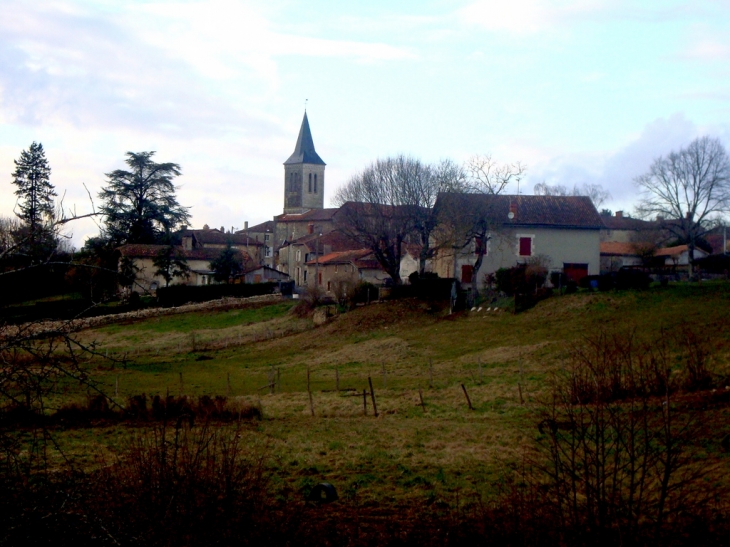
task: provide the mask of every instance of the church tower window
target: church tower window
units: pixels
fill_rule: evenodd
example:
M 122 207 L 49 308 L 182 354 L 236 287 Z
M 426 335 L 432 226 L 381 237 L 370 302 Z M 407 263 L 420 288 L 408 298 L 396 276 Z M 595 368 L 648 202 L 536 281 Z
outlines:
M 317 174 L 315 174 L 314 177 L 314 193 L 317 193 Z
M 308 190 L 310 194 L 312 191 L 312 173 L 309 173 L 308 180 Z

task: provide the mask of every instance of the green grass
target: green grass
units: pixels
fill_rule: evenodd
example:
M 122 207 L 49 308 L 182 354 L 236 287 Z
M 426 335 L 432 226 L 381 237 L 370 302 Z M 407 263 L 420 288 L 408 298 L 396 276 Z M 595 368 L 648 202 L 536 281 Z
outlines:
M 730 374 L 730 284 L 724 281 L 698 284 L 677 284 L 641 292 L 583 293 L 552 298 L 519 315 L 481 311 L 450 316 L 429 313 L 416 301 L 376 304 L 341 315 L 320 328 L 289 313 L 292 301 L 250 309 L 177 315 L 107 326 L 82 333 L 86 341 L 97 340 L 100 353 L 126 354 L 126 365 L 95 357 L 87 365 L 95 380 L 111 394 L 118 377 L 121 402 L 134 393 L 177 394 L 180 389 L 187 395 L 220 394 L 229 396 L 261 405 L 266 419 L 245 433 L 252 446 L 266 445 L 281 484 L 300 489 L 326 478 L 349 497 L 376 500 L 386 497 L 443 496 L 446 492 L 495 480 L 522 457 L 522 447 L 538 438 L 533 409 L 546 390 L 546 379 L 563 364 L 567 347 L 602 329 L 632 331 L 645 340 L 656 338 L 665 330 L 687 325 L 711 339 L 714 366 L 719 374 Z M 73 453 L 118 446 L 118 436 L 83 435 L 77 431 L 64 439 Z M 380 417 L 373 418 L 371 399 L 367 397 L 368 416 L 363 416 L 362 390 L 368 387 L 368 376 L 374 384 Z M 272 365 L 280 382 L 274 395 L 266 387 Z M 315 414 L 312 418 L 306 391 L 308 367 Z M 469 411 L 460 384 L 465 384 L 475 410 Z M 336 372 L 342 387 L 356 390 L 335 392 Z M 423 392 L 426 409 L 420 407 L 419 389 Z

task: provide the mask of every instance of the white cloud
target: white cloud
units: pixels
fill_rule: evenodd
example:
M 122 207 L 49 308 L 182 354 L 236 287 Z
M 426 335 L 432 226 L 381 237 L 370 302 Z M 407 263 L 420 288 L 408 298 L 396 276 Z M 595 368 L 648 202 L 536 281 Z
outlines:
M 530 34 L 551 29 L 563 22 L 567 21 L 603 10 L 606 3 L 599 0 L 514 0 L 510 1 L 496 0 L 478 0 L 458 10 L 457 14 L 463 24 L 478 26 L 493 31 L 506 32 L 512 34 Z

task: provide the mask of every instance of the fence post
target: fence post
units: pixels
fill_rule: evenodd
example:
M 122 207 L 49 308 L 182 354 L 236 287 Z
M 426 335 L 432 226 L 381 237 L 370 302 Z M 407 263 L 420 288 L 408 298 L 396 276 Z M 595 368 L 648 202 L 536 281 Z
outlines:
M 368 380 L 370 389 L 371 396 L 374 412 L 374 416 L 377 418 L 378 414 L 376 402 L 371 376 L 368 376 Z
M 420 403 L 424 412 L 426 411 L 425 406 L 425 405 L 421 388 L 419 386 L 419 393 Z
M 464 384 L 462 382 L 461 386 L 467 401 L 469 409 L 471 410 L 475 410 L 474 409 L 471 402 L 466 388 Z
M 309 400 L 311 414 L 314 418 L 315 414 L 313 404 L 313 399 L 310 384 L 310 368 L 311 367 L 307 366 L 307 388 Z

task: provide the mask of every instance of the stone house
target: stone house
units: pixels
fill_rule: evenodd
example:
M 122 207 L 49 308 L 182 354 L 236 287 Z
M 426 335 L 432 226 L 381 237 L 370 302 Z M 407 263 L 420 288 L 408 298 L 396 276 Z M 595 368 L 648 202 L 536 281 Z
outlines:
M 210 249 L 218 249 L 219 254 L 222 249 L 225 249 L 230 242 L 232 248 L 244 252 L 254 263 L 260 264 L 265 254 L 265 243 L 259 241 L 255 238 L 251 238 L 248 234 L 239 232 L 236 233 L 226 232 L 224 230 L 212 229 L 206 225 L 201 229 L 185 229 L 178 233 L 183 249 L 190 250 L 203 248 Z
M 369 249 L 356 250 L 330 253 L 306 262 L 308 287 L 313 281 L 326 296 L 337 297 L 338 291 L 345 290 L 349 287 L 353 287 L 360 282 L 366 282 L 376 285 L 383 285 L 390 277 L 382 268 Z
M 294 281 L 296 286 L 307 286 L 309 273 L 306 264 L 318 256 L 322 256 L 337 252 L 351 251 L 361 249 L 360 245 L 345 236 L 340 232 L 336 230 L 321 235 L 312 231 L 280 248 L 278 255 L 279 263 L 276 267 L 281 271 L 287 273 Z
M 158 268 L 153 264 L 159 253 L 168 247 L 163 245 L 130 244 L 121 246 L 117 250 L 120 257 L 120 263 L 123 258 L 131 258 L 137 271 L 135 285 L 131 288 L 136 292 L 155 292 L 158 288 L 166 286 L 164 277 L 154 274 Z M 175 277 L 170 281 L 170 285 L 182 284 L 187 285 L 207 285 L 213 283 L 213 272 L 210 268 L 210 262 L 220 255 L 222 249 L 213 247 L 202 247 L 186 249 L 182 246 L 173 246 L 174 257 L 184 260 L 191 271 L 186 277 Z M 253 260 L 243 251 L 239 250 L 241 260 L 244 264 L 253 265 Z
M 473 276 L 477 276 L 478 287 L 484 287 L 486 274 L 493 274 L 496 270 L 538 260 L 550 272 L 563 272 L 570 278 L 577 281 L 587 275 L 598 275 L 600 267 L 600 232 L 604 225 L 589 197 L 575 196 L 486 195 L 445 193 L 439 195 L 436 205 L 439 210 L 439 230 L 434 246 L 437 250 L 433 270 L 441 277 L 456 277 L 464 283 L 470 283 Z M 486 241 L 473 237 L 467 241 L 470 227 L 475 220 L 485 218 L 488 228 Z M 480 271 L 473 271 L 479 254 L 483 255 Z

